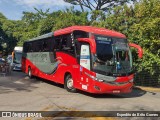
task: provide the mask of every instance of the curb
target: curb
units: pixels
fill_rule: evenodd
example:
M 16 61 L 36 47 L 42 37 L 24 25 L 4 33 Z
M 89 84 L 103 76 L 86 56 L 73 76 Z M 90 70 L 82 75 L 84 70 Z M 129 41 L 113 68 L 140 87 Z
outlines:
M 160 92 L 160 88 L 147 87 L 139 86 L 135 86 L 135 89 L 140 89 L 145 91 L 156 92 Z

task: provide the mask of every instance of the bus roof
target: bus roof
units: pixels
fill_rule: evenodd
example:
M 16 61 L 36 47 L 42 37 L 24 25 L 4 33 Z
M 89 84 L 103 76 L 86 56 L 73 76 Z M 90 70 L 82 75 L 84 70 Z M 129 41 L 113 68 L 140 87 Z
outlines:
M 28 42 L 38 40 L 51 37 L 53 36 L 53 32 L 51 32 L 46 34 L 45 34 L 31 39 L 27 41 L 24 42 Z
M 57 36 L 70 33 L 76 30 L 78 30 L 92 33 L 97 34 L 109 36 L 116 37 L 125 38 L 127 37 L 123 34 L 115 31 L 102 28 L 100 28 L 89 26 L 73 26 L 69 27 L 55 31 L 54 34 L 54 36 Z

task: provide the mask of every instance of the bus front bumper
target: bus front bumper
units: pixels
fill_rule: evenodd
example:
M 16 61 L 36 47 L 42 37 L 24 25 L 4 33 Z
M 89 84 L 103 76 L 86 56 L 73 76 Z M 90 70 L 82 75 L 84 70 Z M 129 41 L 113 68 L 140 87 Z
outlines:
M 115 84 L 113 83 L 97 82 L 95 81 L 93 85 L 92 84 L 92 88 L 91 85 L 89 91 L 92 93 L 104 94 L 105 93 L 115 94 L 126 93 L 130 93 L 132 91 L 133 83 L 134 82 L 128 82 L 120 84 L 116 83 Z

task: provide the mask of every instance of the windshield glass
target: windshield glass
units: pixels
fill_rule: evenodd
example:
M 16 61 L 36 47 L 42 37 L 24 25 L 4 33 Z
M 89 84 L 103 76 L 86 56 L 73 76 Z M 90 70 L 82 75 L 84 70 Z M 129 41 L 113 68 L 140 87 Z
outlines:
M 14 56 L 13 62 L 19 64 L 21 64 L 22 54 L 21 52 L 16 52 L 15 51 Z
M 11 63 L 12 61 L 12 56 L 8 56 L 7 59 L 7 63 Z
M 95 35 L 96 47 L 96 53 L 93 57 L 93 70 L 98 73 L 106 75 L 120 74 L 118 75 L 126 74 L 126 75 L 132 71 L 132 58 L 131 53 L 128 46 L 127 41 L 126 39 L 116 38 L 109 37 L 105 36 Z

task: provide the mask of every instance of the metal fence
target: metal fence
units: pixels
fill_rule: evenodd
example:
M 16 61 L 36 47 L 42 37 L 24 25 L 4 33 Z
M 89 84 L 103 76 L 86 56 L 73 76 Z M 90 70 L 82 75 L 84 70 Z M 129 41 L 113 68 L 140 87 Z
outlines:
M 140 71 L 136 72 L 134 80 L 134 84 L 138 86 L 144 86 L 155 87 L 159 87 L 160 89 L 160 66 L 156 66 L 155 68 L 154 66 L 154 71 L 156 71 L 152 74 L 148 71 L 143 69 Z
M 145 86 L 152 87 L 156 87 L 160 88 L 160 66 L 155 66 L 157 67 L 154 67 L 155 72 L 156 73 L 152 74 L 148 71 L 143 69 L 141 71 L 137 71 L 134 78 L 134 84 L 137 86 Z M 5 76 L 11 74 L 11 66 L 6 64 L 5 66 L 0 66 L 0 77 L 3 76 Z

